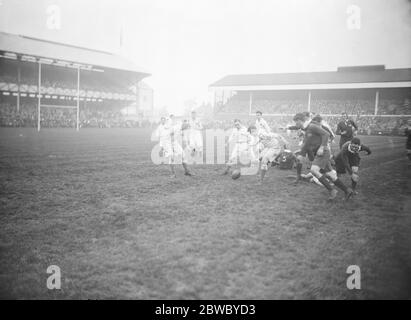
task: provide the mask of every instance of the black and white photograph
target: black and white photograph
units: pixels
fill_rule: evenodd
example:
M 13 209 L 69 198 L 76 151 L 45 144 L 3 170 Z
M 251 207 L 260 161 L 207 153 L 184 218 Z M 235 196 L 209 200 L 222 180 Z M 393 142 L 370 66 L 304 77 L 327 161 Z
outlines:
M 0 300 L 133 300 L 154 302 L 148 313 L 154 318 L 205 318 L 209 316 L 254 316 L 259 314 L 258 300 L 411 300 L 411 0 L 0 0 Z

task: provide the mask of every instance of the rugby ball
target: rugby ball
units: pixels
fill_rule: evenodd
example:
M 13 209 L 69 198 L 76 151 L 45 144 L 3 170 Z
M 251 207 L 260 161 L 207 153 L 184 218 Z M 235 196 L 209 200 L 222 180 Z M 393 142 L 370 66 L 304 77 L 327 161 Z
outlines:
M 237 169 L 233 171 L 231 176 L 233 180 L 234 180 L 238 179 L 241 175 L 241 171 Z

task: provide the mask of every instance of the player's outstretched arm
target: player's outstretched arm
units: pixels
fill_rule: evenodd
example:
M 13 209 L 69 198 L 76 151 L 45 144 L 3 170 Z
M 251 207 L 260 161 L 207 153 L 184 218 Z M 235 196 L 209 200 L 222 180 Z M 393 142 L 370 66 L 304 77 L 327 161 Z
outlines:
M 366 151 L 368 156 L 369 155 L 372 153 L 372 152 L 370 148 L 364 145 L 361 145 L 361 151 Z

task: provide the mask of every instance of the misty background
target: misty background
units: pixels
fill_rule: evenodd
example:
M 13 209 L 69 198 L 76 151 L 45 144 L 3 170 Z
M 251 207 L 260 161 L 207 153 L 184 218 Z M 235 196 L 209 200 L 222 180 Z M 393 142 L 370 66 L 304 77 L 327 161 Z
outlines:
M 227 74 L 293 72 L 335 70 L 340 65 L 364 65 L 385 64 L 387 68 L 411 68 L 411 2 L 407 0 L 296 0 L 286 1 L 262 0 L 115 0 L 0 0 L 0 31 L 23 35 L 122 54 L 153 75 L 145 80 L 154 90 L 154 108 L 167 108 L 169 112 L 179 114 L 183 112 L 188 101 L 207 102 L 212 97 L 207 86 Z M 349 27 L 353 6 L 359 9 L 359 23 L 354 29 Z M 57 10 L 59 14 L 58 28 L 48 26 L 48 18 Z

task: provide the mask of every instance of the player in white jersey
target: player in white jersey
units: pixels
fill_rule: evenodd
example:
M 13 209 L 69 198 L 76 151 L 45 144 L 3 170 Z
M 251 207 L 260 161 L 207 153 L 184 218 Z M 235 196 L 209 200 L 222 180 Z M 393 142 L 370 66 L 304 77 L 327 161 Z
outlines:
M 161 149 L 160 151 L 161 155 L 165 158 L 170 167 L 171 172 L 174 179 L 176 176 L 174 167 L 176 162 L 178 162 L 180 158 L 186 175 L 192 175 L 188 169 L 184 159 L 183 150 L 181 146 L 178 141 L 178 139 L 182 134 L 181 126 L 175 125 L 171 127 L 169 122 L 163 117 L 161 121 L 160 125 L 157 130 L 157 134 L 159 138 L 159 145 Z
M 189 137 L 190 147 L 192 148 L 193 152 L 198 152 L 202 157 L 203 149 L 203 138 L 201 130 L 203 129 L 202 123 L 201 122 L 197 117 L 196 111 L 192 111 L 191 116 L 191 117 L 188 122 L 190 127 L 189 130 Z
M 233 144 L 234 146 L 231 153 L 230 157 L 225 170 L 223 173 L 224 175 L 229 173 L 232 166 L 237 163 L 237 160 L 240 156 L 240 159 L 244 159 L 245 157 L 250 158 L 250 148 L 249 144 L 250 140 L 250 134 L 245 126 L 242 125 L 240 120 L 236 119 L 234 121 L 234 126 L 228 140 L 229 144 Z
M 262 150 L 259 156 L 260 156 L 261 161 L 260 182 L 262 183 L 266 174 L 268 170 L 268 163 L 273 162 L 276 157 L 283 151 L 286 146 L 287 142 L 281 135 L 275 133 L 269 132 L 270 133 L 263 132 L 258 135 L 260 143 L 262 146 Z
M 174 117 L 173 113 L 172 115 L 171 113 L 167 119 L 166 117 L 166 121 L 165 123 L 168 127 L 172 127 L 176 125 Z
M 271 133 L 271 129 L 265 119 L 262 118 L 262 113 L 261 111 L 257 111 L 256 114 L 256 120 L 255 125 L 258 134 L 265 132 L 269 133 L 270 131 Z
M 183 147 L 183 165 L 186 169 L 187 164 L 192 164 L 196 162 L 196 156 L 198 156 L 198 154 L 193 146 L 191 142 L 191 132 L 189 122 L 188 120 L 184 120 L 181 126 L 182 145 Z M 194 175 L 190 171 L 188 175 Z

